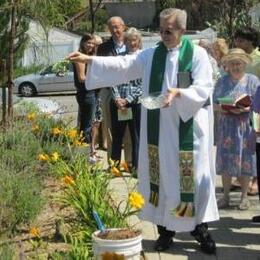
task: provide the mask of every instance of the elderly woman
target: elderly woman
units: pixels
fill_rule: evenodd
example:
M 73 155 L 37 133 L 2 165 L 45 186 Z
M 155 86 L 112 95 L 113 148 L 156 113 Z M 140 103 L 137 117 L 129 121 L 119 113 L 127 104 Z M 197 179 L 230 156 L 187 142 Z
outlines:
M 213 82 L 214 86 L 216 82 L 219 78 L 220 76 L 220 70 L 218 64 L 216 60 L 213 56 L 213 46 L 212 42 L 208 39 L 200 39 L 198 45 L 206 49 L 210 62 L 212 66 L 213 74 Z
M 213 58 L 217 61 L 218 67 L 220 71 L 221 75 L 223 75 L 225 71 L 225 66 L 223 66 L 222 59 L 228 52 L 229 47 L 225 39 L 223 38 L 218 38 L 213 42 L 212 47 L 212 54 Z
M 235 108 L 227 110 L 224 105 L 220 103 L 221 98 L 229 98 L 235 100 L 242 95 L 245 94 L 249 95 L 253 100 L 256 88 L 260 84 L 258 79 L 255 75 L 245 73 L 246 65 L 251 63 L 251 57 L 240 48 L 230 49 L 227 55 L 222 58 L 222 61 L 228 73 L 220 78 L 215 89 L 213 97 L 216 109 L 220 111 L 220 115 L 218 124 L 217 143 L 217 153 L 216 168 L 217 174 L 222 175 L 222 179 L 224 191 L 224 196 L 218 202 L 219 208 L 225 208 L 229 206 L 229 195 L 231 183 L 231 179 L 233 176 L 238 177 L 242 189 L 241 200 L 238 208 L 242 210 L 249 209 L 250 203 L 247 197 L 248 184 L 251 176 L 256 176 L 255 158 L 254 135 L 253 130 L 250 125 L 250 114 L 251 106 Z
M 132 167 L 137 169 L 138 165 L 139 138 L 140 134 L 140 126 L 141 106 L 138 100 L 142 93 L 142 79 L 137 79 L 117 86 L 112 88 L 112 98 L 110 106 L 111 112 L 112 138 L 112 151 L 111 158 L 116 161 L 120 161 L 121 159 L 122 140 L 125 133 L 126 128 L 128 125 L 131 138 L 132 148 Z M 142 47 L 142 40 L 140 32 L 135 28 L 131 27 L 126 31 L 125 36 L 125 42 L 127 50 L 127 54 L 133 54 L 139 51 Z

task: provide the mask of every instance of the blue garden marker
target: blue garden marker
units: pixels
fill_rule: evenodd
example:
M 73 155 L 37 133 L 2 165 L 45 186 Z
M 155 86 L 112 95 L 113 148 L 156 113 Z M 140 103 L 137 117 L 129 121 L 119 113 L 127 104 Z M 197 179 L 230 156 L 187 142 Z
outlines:
M 102 222 L 97 212 L 95 211 L 93 211 L 93 215 L 98 227 L 98 229 L 102 232 L 106 231 L 105 230 L 104 224 Z

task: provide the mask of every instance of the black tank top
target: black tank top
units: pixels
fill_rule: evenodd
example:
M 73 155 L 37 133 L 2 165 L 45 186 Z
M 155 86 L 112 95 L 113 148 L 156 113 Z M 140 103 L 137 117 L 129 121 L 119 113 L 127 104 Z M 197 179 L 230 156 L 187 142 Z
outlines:
M 77 91 L 77 93 L 86 94 L 95 94 L 96 91 L 94 90 L 87 90 L 85 86 L 85 82 L 80 82 L 78 76 L 76 69 L 76 68 L 75 64 L 73 64 L 74 80 L 74 84 Z

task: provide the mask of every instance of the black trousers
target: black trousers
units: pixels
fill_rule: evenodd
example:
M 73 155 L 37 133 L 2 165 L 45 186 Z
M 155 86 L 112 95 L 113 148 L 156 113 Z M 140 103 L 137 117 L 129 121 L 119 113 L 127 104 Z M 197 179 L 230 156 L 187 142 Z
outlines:
M 89 92 L 77 92 L 76 97 L 79 106 L 78 111 L 78 118 L 79 128 L 83 133 L 84 138 L 86 143 L 91 143 L 92 137 L 92 133 L 91 135 L 92 129 L 92 123 L 94 118 L 96 107 L 96 98 L 94 90 Z
M 256 143 L 256 154 L 257 170 L 257 177 L 258 189 L 259 201 L 260 199 L 260 143 Z
M 118 111 L 117 106 L 116 106 L 114 101 L 112 100 L 110 104 L 111 118 L 112 145 L 112 151 L 111 158 L 116 161 L 120 161 L 121 159 L 121 152 L 123 139 L 124 135 L 127 125 L 129 126 L 130 136 L 131 136 L 132 148 L 132 166 L 137 169 L 138 165 L 139 140 L 140 134 L 140 125 L 141 109 L 141 105 L 139 104 L 130 104 L 132 105 L 128 106 L 132 108 L 133 118 L 132 120 L 120 121 L 118 119 Z

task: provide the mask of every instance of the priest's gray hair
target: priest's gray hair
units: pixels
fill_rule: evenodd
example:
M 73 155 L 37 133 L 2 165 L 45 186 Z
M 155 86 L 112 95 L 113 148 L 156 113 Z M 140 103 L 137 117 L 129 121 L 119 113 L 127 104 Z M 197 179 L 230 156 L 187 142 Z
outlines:
M 110 17 L 107 21 L 107 25 L 110 25 L 112 21 L 112 20 L 116 20 L 120 22 L 119 23 L 122 25 L 125 25 L 124 20 L 119 16 L 114 16 Z
M 130 27 L 125 33 L 125 41 L 128 41 L 126 40 L 134 38 L 136 37 L 139 41 L 139 48 L 142 49 L 142 36 L 139 30 L 134 27 Z
M 176 17 L 176 21 L 179 28 L 180 29 L 186 29 L 187 19 L 187 14 L 185 10 L 178 9 L 176 8 L 169 8 L 162 10 L 159 17 L 161 18 L 159 19 L 168 19 L 172 17 Z

